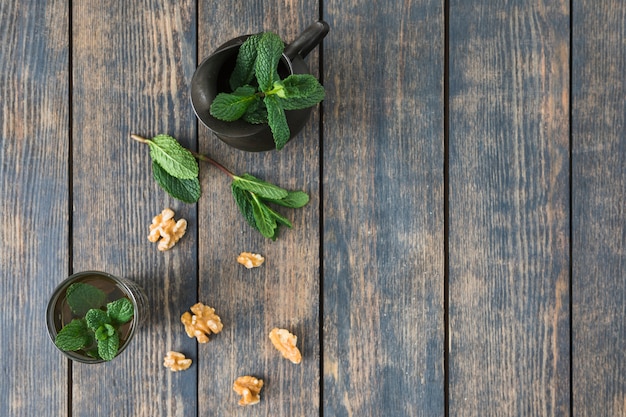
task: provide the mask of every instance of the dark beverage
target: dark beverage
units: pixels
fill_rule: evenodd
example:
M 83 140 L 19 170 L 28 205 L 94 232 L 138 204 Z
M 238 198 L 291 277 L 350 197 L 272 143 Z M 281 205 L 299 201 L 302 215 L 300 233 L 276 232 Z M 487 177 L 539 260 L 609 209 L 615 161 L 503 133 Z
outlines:
M 102 272 L 90 271 L 76 274 L 64 281 L 56 290 L 52 297 L 48 306 L 48 329 L 53 342 L 60 330 L 75 319 L 84 319 L 87 309 L 100 309 L 105 311 L 108 303 L 124 298 L 128 299 L 134 305 L 134 315 L 130 321 L 119 326 L 117 333 L 119 337 L 119 345 L 118 354 L 123 350 L 135 331 L 137 320 L 137 313 L 141 314 L 146 309 L 145 297 L 142 291 L 133 283 Z M 75 314 L 67 300 L 68 288 L 77 283 L 89 285 L 98 289 L 104 296 L 99 298 L 93 305 L 89 304 L 85 305 L 81 314 Z M 99 362 L 103 360 L 98 357 L 95 337 L 88 345 L 77 351 L 64 351 L 64 353 L 72 359 L 84 362 Z

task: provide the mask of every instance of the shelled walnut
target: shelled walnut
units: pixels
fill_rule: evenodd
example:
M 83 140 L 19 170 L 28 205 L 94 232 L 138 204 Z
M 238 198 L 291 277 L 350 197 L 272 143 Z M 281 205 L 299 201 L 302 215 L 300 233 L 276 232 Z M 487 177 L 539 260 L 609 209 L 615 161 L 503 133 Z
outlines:
M 186 358 L 184 354 L 178 352 L 172 351 L 168 351 L 164 359 L 164 366 L 175 372 L 188 369 L 192 365 L 192 360 Z
M 186 232 L 187 223 L 185 219 L 181 219 L 175 222 L 174 219 L 174 213 L 171 209 L 166 208 L 158 215 L 154 217 L 150 226 L 150 233 L 147 239 L 151 242 L 155 242 L 159 241 L 158 250 L 163 251 L 167 250 L 173 247 L 176 243 Z
M 250 269 L 255 267 L 259 267 L 263 263 L 265 259 L 262 255 L 258 254 L 254 254 L 249 252 L 243 252 L 237 257 L 237 262 L 243 265 L 247 268 Z
M 181 317 L 181 322 L 184 324 L 187 335 L 191 338 L 196 337 L 199 343 L 207 343 L 209 340 L 208 336 L 213 333 L 216 334 L 222 331 L 223 325 L 219 316 L 215 313 L 215 309 L 201 303 L 197 303 L 189 309 L 194 313 L 193 315 L 186 311 Z
M 255 404 L 260 401 L 260 392 L 263 386 L 263 380 L 256 378 L 252 376 L 243 376 L 236 379 L 233 385 L 233 389 L 237 394 L 243 396 L 239 401 L 239 405 L 245 406 Z
M 297 337 L 285 329 L 273 328 L 270 333 L 269 338 L 278 351 L 279 350 L 284 357 L 295 364 L 299 364 L 301 361 L 301 354 L 299 350 L 296 346 L 297 341 Z

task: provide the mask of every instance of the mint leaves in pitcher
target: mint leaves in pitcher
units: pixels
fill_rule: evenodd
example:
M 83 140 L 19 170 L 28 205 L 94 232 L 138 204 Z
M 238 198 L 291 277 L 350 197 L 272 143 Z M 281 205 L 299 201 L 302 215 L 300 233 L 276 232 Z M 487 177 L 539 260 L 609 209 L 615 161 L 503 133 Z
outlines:
M 253 124 L 269 123 L 277 150 L 282 149 L 289 139 L 290 133 L 284 110 L 296 110 L 310 107 L 322 101 L 325 95 L 324 87 L 311 74 L 292 74 L 281 80 L 279 65 L 285 45 L 277 34 L 266 32 L 248 37 L 239 49 L 235 66 L 229 81 L 232 93 L 221 93 L 216 96 L 210 107 L 210 112 L 213 117 L 225 121 L 233 121 L 241 119 Z

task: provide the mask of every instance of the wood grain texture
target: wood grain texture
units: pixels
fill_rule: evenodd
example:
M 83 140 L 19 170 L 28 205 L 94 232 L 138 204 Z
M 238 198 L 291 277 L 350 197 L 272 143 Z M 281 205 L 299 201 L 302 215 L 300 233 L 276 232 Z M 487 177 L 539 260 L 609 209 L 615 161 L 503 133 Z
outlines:
M 112 0 L 75 2 L 72 15 L 73 45 L 72 67 L 73 89 L 73 267 L 75 271 L 97 269 L 132 279 L 144 288 L 150 304 L 150 316 L 123 355 L 108 363 L 97 365 L 73 364 L 73 416 L 125 416 L 196 415 L 197 369 L 175 374 L 163 367 L 163 358 L 168 350 L 180 351 L 195 360 L 196 343 L 187 337 L 180 321 L 181 313 L 197 299 L 197 229 L 196 208 L 173 200 L 157 186 L 152 177 L 148 147 L 129 140 L 131 132 L 151 137 L 159 133 L 168 133 L 178 138 L 184 145 L 195 149 L 195 119 L 189 103 L 187 84 L 195 67 L 195 3 L 190 1 L 128 2 Z M 162 254 L 147 238 L 152 217 L 168 206 L 189 223 L 187 233 L 173 249 Z
M 452 0 L 450 4 L 449 233 L 449 413 L 456 416 L 569 416 L 569 246 L 568 81 L 569 11 L 567 2 L 541 2 L 515 1 L 501 2 Z
M 573 8 L 573 69 L 572 148 L 573 188 L 572 239 L 573 351 L 572 375 L 574 412 L 578 416 L 626 416 L 626 361 L 623 353 L 626 340 L 626 215 L 626 203 L 626 79 L 626 9 L 621 1 L 575 1 Z
M 49 296 L 68 271 L 68 202 L 68 59 L 68 10 L 63 1 L 40 2 L 34 1 L 16 2 L 3 2 L 0 6 L 0 94 L 2 101 L 0 108 L 0 205 L 3 215 L 0 221 L 4 237 L 0 241 L 0 318 L 1 334 L 0 352 L 2 356 L 0 392 L 0 416 L 63 415 L 67 409 L 67 362 L 49 340 L 44 317 Z M 56 387 L 52 381 L 62 382 Z
M 304 130 L 279 152 L 248 153 L 228 147 L 201 125 L 199 129 L 199 148 L 239 175 L 246 172 L 286 188 L 305 190 L 311 197 L 309 204 L 301 209 L 279 209 L 293 224 L 293 229 L 283 229 L 275 242 L 265 239 L 248 225 L 237 209 L 230 190 L 230 179 L 207 163 L 201 167 L 201 178 L 204 195 L 199 203 L 199 254 L 200 280 L 199 300 L 214 307 L 223 320 L 224 330 L 207 345 L 199 346 L 199 415 L 258 416 L 319 416 L 320 379 L 319 344 L 319 238 L 319 202 L 320 182 L 319 159 L 319 113 L 314 111 Z M 295 1 L 288 2 L 245 0 L 234 2 L 199 1 L 198 38 L 198 61 L 202 60 L 225 42 L 236 36 L 272 30 L 289 43 L 320 15 L 315 2 Z M 268 335 L 273 327 L 285 327 L 297 335 L 303 359 L 301 364 L 295 365 L 282 358 L 271 344 Z M 265 381 L 260 404 L 245 408 L 238 405 L 239 398 L 231 387 L 240 375 L 253 375 Z M 262 254 L 267 259 L 259 269 L 247 270 L 235 260 L 243 250 Z M 306 59 L 312 74 L 318 76 L 318 54 L 316 49 Z
M 442 1 L 415 0 L 400 2 L 330 1 L 324 4 L 324 12 L 333 32 L 324 45 L 324 79 L 328 93 L 324 105 L 323 287 L 324 311 L 323 367 L 324 377 L 324 416 L 444 416 L 444 410 L 444 185 L 443 181 L 444 157 L 443 81 L 444 71 L 444 11 Z

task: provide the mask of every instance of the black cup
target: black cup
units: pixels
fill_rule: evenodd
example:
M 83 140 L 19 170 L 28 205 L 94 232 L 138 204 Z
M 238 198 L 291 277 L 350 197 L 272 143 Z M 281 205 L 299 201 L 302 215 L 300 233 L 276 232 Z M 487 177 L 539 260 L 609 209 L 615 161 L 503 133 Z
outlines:
M 233 39 L 220 46 L 212 55 L 203 60 L 194 73 L 191 83 L 191 100 L 194 111 L 200 121 L 214 133 L 219 139 L 231 146 L 241 150 L 255 152 L 275 149 L 275 143 L 271 130 L 267 124 L 251 124 L 242 120 L 227 122 L 214 118 L 209 111 L 212 102 L 219 92 L 229 92 L 228 80 L 234 67 L 239 48 L 250 35 L 245 35 Z M 329 31 L 329 25 L 323 21 L 318 21 L 309 26 L 295 41 L 285 47 L 279 66 L 279 74 L 283 78 L 292 74 L 308 74 L 309 70 L 303 58 L 315 47 L 319 44 Z M 290 140 L 302 130 L 310 115 L 312 107 L 304 109 L 284 111 L 290 131 Z

